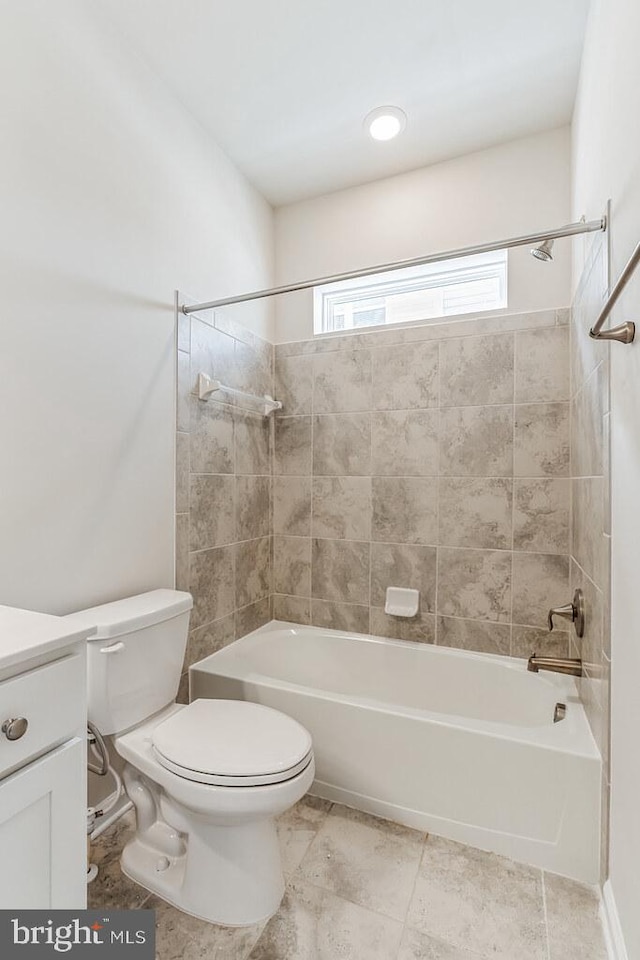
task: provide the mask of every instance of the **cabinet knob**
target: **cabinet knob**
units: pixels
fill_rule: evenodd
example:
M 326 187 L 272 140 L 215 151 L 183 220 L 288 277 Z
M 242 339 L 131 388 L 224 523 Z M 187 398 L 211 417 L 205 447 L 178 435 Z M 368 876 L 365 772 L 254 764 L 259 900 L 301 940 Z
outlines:
M 2 725 L 1 729 L 8 740 L 13 741 L 17 740 L 24 736 L 28 728 L 28 720 L 23 717 L 7 719 Z

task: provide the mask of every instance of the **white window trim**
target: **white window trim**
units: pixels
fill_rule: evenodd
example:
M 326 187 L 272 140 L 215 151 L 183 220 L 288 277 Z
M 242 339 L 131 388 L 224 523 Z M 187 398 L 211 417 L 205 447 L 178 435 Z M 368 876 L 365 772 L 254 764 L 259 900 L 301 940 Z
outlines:
M 487 254 L 455 259 L 373 275 L 314 287 L 314 335 L 342 334 L 417 324 L 435 323 L 480 312 L 494 312 L 508 308 L 508 250 L 503 250 Z M 337 329 L 332 327 L 331 320 L 334 307 L 354 301 L 379 301 L 386 296 L 451 286 L 456 282 L 457 277 L 467 283 L 496 276 L 501 284 L 499 302 L 472 310 L 448 311 L 439 315 L 381 324 L 362 325 Z

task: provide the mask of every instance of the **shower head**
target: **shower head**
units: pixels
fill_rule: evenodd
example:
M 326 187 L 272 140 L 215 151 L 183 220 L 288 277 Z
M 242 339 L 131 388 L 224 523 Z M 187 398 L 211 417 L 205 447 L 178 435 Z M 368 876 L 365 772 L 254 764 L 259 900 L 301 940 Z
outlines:
M 537 247 L 530 251 L 532 256 L 537 259 L 544 262 L 549 262 L 553 260 L 552 248 L 555 240 L 551 239 L 545 241 Z

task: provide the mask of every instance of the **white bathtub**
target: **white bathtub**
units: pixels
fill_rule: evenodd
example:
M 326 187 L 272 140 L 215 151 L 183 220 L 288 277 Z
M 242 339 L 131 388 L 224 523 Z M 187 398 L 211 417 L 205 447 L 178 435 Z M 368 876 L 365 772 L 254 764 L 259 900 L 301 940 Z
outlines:
M 190 668 L 192 697 L 249 699 L 282 710 L 304 724 L 313 735 L 317 778 L 311 791 L 319 796 L 577 879 L 596 883 L 599 877 L 600 778 L 601 762 L 572 678 L 527 672 L 524 661 L 433 646 L 272 622 Z M 566 719 L 553 723 L 555 703 L 567 703 Z

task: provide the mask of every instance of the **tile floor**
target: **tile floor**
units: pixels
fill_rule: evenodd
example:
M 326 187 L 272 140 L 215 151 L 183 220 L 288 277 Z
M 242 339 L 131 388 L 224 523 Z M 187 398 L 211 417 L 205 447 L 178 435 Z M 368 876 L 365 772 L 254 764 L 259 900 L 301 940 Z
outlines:
M 132 830 L 133 814 L 127 814 L 97 841 L 92 855 L 101 872 L 89 888 L 90 906 L 155 908 L 157 919 L 157 960 L 490 960 L 607 960 L 598 911 L 598 900 L 595 889 L 479 851 L 308 796 L 278 822 L 288 889 L 278 913 L 267 923 L 239 929 L 210 925 L 179 912 L 125 878 L 119 870 L 119 853 Z

